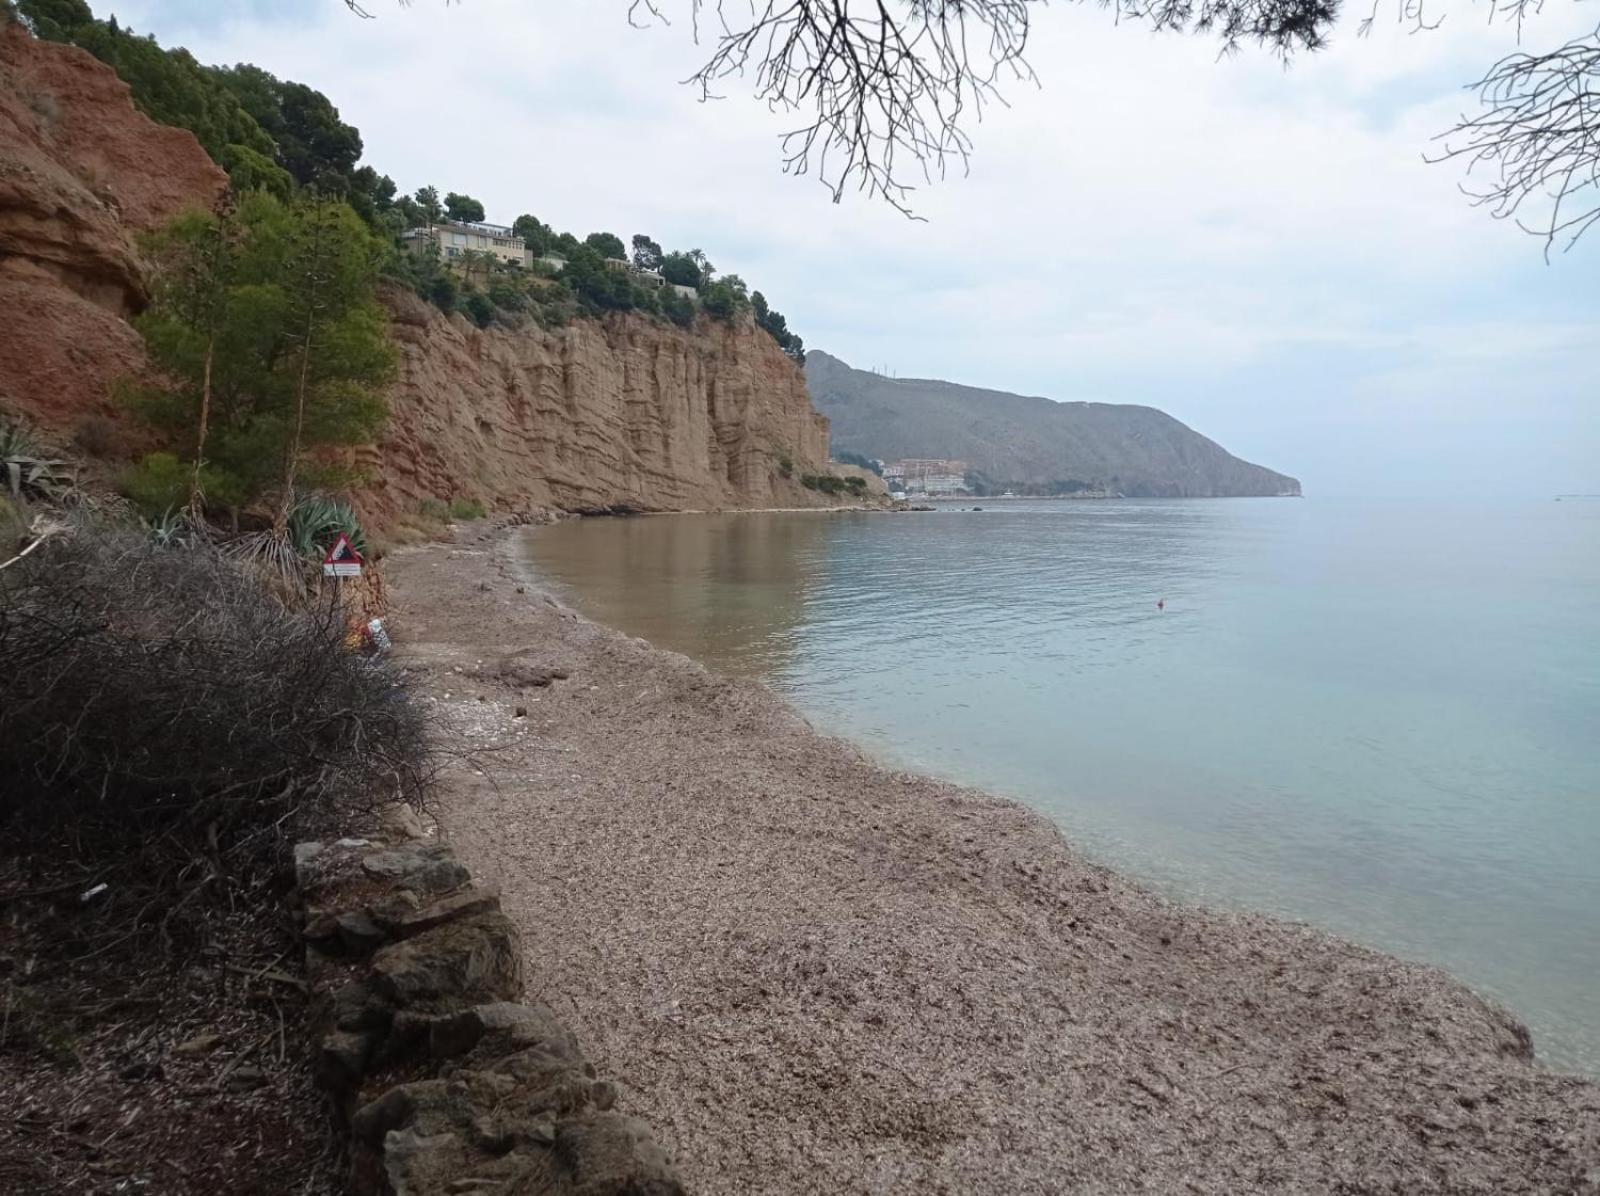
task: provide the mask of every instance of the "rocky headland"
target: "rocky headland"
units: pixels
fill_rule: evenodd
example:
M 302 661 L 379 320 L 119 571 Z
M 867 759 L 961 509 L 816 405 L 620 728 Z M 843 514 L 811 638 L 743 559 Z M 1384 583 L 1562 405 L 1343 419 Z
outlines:
M 1014 489 L 1030 494 L 1090 497 L 1108 493 L 1133 497 L 1211 497 L 1300 495 L 1298 479 L 1243 460 L 1158 408 L 1124 403 L 1066 402 L 931 379 L 889 377 L 853 367 L 827 353 L 812 351 L 806 357 L 806 377 L 812 401 L 830 419 L 836 449 L 883 459 L 924 458 L 961 459 L 984 492 Z

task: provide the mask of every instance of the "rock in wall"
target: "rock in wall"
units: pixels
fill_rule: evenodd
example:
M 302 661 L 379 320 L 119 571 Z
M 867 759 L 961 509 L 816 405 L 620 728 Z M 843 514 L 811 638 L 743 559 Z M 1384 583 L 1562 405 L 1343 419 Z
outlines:
M 409 293 L 393 289 L 385 296 L 402 356 L 401 378 L 390 394 L 391 416 L 386 435 L 363 462 L 373 479 L 362 506 L 381 519 L 415 509 L 423 499 L 467 496 L 501 509 L 627 507 L 646 510 L 828 505 L 830 501 L 800 486 L 801 475 L 821 470 L 828 457 L 828 422 L 811 407 L 801 370 L 753 323 L 700 321 L 690 330 L 632 315 L 577 321 L 559 329 L 477 327 L 459 316 L 446 317 Z
M 68 434 L 87 414 L 108 413 L 112 382 L 144 366 L 143 342 L 126 320 L 147 302 L 146 284 L 136 245 L 137 235 L 192 207 L 210 207 L 225 190 L 228 180 L 189 132 L 156 124 L 134 109 L 127 88 L 112 70 L 81 49 L 35 39 L 19 25 L 0 17 L 0 400 L 47 429 Z
M 618 1086 L 600 1076 L 549 1006 L 524 998 L 523 958 L 516 930 L 501 909 L 497 888 L 475 884 L 446 841 L 426 841 L 416 815 L 406 807 L 390 807 L 381 838 L 302 843 L 295 850 L 296 893 L 304 908 L 307 972 L 315 1005 L 315 1073 L 351 1136 L 348 1190 L 356 1196 L 454 1196 L 459 1193 L 501 1193 L 522 1196 L 684 1196 L 683 1184 L 645 1124 L 614 1109 Z

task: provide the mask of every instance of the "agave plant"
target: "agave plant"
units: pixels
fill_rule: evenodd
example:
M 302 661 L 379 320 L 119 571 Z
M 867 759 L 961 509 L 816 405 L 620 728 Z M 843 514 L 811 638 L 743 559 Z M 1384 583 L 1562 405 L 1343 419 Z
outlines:
M 363 528 L 349 503 L 320 494 L 302 496 L 291 510 L 288 521 L 288 535 L 295 552 L 304 558 L 319 557 L 327 551 L 341 533 L 346 536 L 357 553 L 365 556 L 367 549 Z
M 161 547 L 178 548 L 195 548 L 209 541 L 209 530 L 204 522 L 195 520 L 188 511 L 170 508 L 157 518 L 144 520 L 145 526 L 151 541 Z
M 17 422 L 0 423 L 0 476 L 4 477 L 7 490 L 13 498 L 59 500 L 75 490 L 76 478 L 72 465 L 66 461 L 45 456 L 25 427 Z
M 301 497 L 291 509 L 284 530 L 271 529 L 236 538 L 224 547 L 228 555 L 262 570 L 290 595 L 301 597 L 308 591 L 314 563 L 320 559 L 341 532 L 346 535 L 357 552 L 365 555 L 366 541 L 360 524 L 349 504 L 320 494 Z
M 0 459 L 9 459 L 15 457 L 35 456 L 39 454 L 39 448 L 25 426 L 19 421 L 0 421 Z

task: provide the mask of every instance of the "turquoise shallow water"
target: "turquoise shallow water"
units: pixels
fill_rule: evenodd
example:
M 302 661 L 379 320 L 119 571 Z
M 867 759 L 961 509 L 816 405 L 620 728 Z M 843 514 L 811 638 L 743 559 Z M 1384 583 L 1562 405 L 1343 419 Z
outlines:
M 1014 796 L 1051 815 L 1080 847 L 1180 898 L 1295 917 L 1406 956 L 1442 964 L 1509 1006 L 1532 1027 L 1539 1056 L 1554 1066 L 1600 1074 L 1600 502 L 1400 502 L 1304 500 L 993 502 L 984 510 L 908 515 L 739 515 L 579 521 L 528 533 L 525 548 L 536 570 L 592 618 L 782 689 L 822 728 L 854 738 L 888 761 Z

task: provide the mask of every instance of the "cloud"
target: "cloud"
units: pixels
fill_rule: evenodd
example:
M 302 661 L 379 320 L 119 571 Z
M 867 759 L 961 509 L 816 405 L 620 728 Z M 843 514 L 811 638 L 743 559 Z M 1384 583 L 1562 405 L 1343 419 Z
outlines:
M 1031 56 L 1042 86 L 1019 86 L 975 128 L 971 168 L 916 192 L 917 224 L 857 195 L 835 206 L 820 185 L 780 173 L 778 137 L 788 125 L 730 82 L 727 99 L 704 103 L 680 83 L 705 56 L 686 25 L 630 30 L 624 4 L 530 5 L 514 0 L 374 5 L 380 19 L 361 22 L 329 0 L 312 8 L 142 0 L 118 5 L 118 16 L 213 61 L 248 60 L 323 89 L 364 134 L 368 160 L 410 190 L 427 182 L 479 196 L 500 221 L 530 210 L 560 229 L 650 233 L 669 247 L 697 246 L 765 292 L 809 343 L 855 361 L 1054 397 L 1156 403 L 1235 450 L 1330 489 L 1370 489 L 1387 476 L 1410 485 L 1480 489 L 1505 433 L 1504 404 L 1536 405 L 1543 442 L 1522 438 L 1495 470 L 1495 485 L 1527 492 L 1597 488 L 1600 435 L 1593 413 L 1600 367 L 1586 350 L 1600 332 L 1600 300 L 1590 284 L 1600 236 L 1545 267 L 1538 243 L 1465 202 L 1456 166 L 1427 166 L 1422 155 L 1470 99 L 1460 88 L 1514 44 L 1514 31 L 1462 3 L 1435 33 L 1415 35 L 1383 22 L 1366 39 L 1346 20 L 1329 50 L 1288 67 L 1251 50 L 1218 62 L 1215 43 L 1116 26 L 1098 7 L 1039 8 Z M 1584 29 L 1579 5 L 1553 6 L 1525 30 L 1524 44 L 1545 45 Z M 1395 440 L 1423 435 L 1428 417 L 1450 426 L 1451 450 L 1432 455 Z M 1319 443 L 1331 419 L 1362 434 Z

